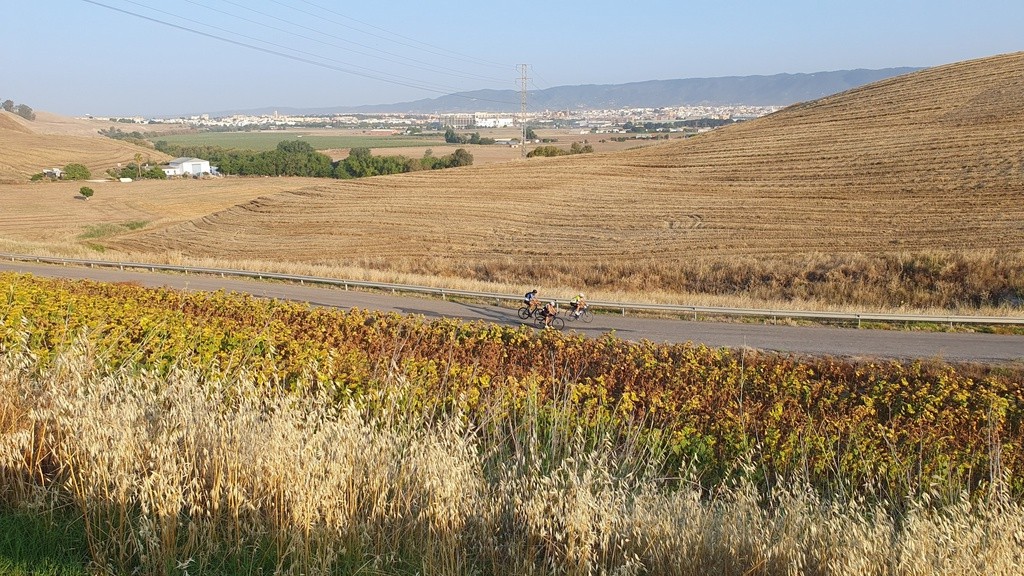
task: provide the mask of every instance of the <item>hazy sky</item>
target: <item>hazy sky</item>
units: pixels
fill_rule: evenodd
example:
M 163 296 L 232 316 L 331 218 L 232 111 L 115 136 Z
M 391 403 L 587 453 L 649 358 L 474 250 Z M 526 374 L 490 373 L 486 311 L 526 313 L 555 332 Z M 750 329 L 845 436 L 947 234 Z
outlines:
M 646 80 L 730 76 L 935 65 L 1024 50 L 1024 0 L 777 0 L 773 1 L 701 0 L 470 1 L 188 0 L 25 0 L 5 3 L 0 16 L 0 97 L 41 110 L 70 115 L 166 116 L 265 107 L 323 107 L 404 102 L 475 89 L 520 89 L 519 64 L 527 64 L 530 90 L 576 84 L 614 84 Z

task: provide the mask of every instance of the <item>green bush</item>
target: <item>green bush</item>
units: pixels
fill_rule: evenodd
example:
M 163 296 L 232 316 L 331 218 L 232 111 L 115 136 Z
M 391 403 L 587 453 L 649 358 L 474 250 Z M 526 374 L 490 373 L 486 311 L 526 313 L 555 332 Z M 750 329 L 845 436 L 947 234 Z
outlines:
M 91 173 L 87 167 L 78 163 L 72 163 L 65 166 L 63 170 L 64 172 L 64 179 L 71 180 L 86 180 L 91 177 Z

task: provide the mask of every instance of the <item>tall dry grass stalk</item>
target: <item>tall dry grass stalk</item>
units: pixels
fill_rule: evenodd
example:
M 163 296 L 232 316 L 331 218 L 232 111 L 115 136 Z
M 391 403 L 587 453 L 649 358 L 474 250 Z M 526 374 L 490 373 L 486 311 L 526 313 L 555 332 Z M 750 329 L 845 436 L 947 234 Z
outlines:
M 386 393 L 339 407 L 312 389 L 299 396 L 256 386 L 242 373 L 230 381 L 205 382 L 183 364 L 161 378 L 126 367 L 110 371 L 88 341 L 81 338 L 47 367 L 39 367 L 24 350 L 5 350 L 0 361 L 0 386 L 7 400 L 0 405 L 0 468 L 10 506 L 28 507 L 41 500 L 27 495 L 43 491 L 50 506 L 71 504 L 84 519 L 96 570 L 148 574 L 219 573 L 234 565 L 258 566 L 280 574 L 559 574 L 888 575 L 1017 574 L 1024 560 L 1024 506 L 1004 499 L 939 505 L 926 501 L 827 500 L 796 485 L 761 494 L 748 484 L 721 487 L 711 495 L 685 480 L 659 478 L 656 458 L 611 431 L 580 431 L 543 406 L 525 405 L 522 413 L 505 420 L 475 425 L 459 412 L 410 409 L 402 390 L 417 386 L 398 373 L 387 376 Z

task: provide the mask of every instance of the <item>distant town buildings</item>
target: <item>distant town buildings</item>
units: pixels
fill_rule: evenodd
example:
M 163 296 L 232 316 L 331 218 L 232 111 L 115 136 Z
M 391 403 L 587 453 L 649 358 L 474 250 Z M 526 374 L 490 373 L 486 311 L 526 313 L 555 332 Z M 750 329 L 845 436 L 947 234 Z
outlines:
M 547 110 L 528 113 L 524 118 L 517 114 L 492 112 L 419 114 L 399 113 L 304 115 L 284 115 L 277 113 L 261 115 L 240 114 L 214 118 L 207 114 L 176 118 L 108 118 L 113 122 L 145 124 L 178 124 L 189 127 L 227 130 L 264 129 L 295 127 L 354 128 L 403 132 L 415 129 L 443 129 L 449 127 L 457 129 L 521 127 L 524 121 L 529 126 L 551 126 L 561 128 L 578 128 L 596 132 L 613 132 L 627 123 L 638 125 L 649 123 L 662 124 L 701 119 L 728 120 L 742 120 L 754 118 L 780 110 L 782 106 L 682 106 L 659 108 L 635 108 L 592 110 Z

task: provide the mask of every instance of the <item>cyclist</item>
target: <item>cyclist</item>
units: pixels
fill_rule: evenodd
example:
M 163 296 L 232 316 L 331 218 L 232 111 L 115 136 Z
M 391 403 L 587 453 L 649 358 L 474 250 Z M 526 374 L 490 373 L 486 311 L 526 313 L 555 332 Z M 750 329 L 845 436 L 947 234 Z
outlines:
M 557 306 L 555 302 L 551 300 L 544 308 L 541 312 L 542 317 L 544 320 L 545 328 L 550 328 L 550 324 L 551 320 L 557 313 Z
M 541 302 L 537 298 L 538 289 L 533 289 L 532 291 L 528 292 L 524 295 L 524 302 L 528 308 L 531 313 L 536 309 L 541 306 Z
M 573 317 L 578 318 L 583 312 L 587 306 L 585 299 L 585 295 L 581 292 L 579 293 L 570 300 L 570 308 L 571 306 Z

